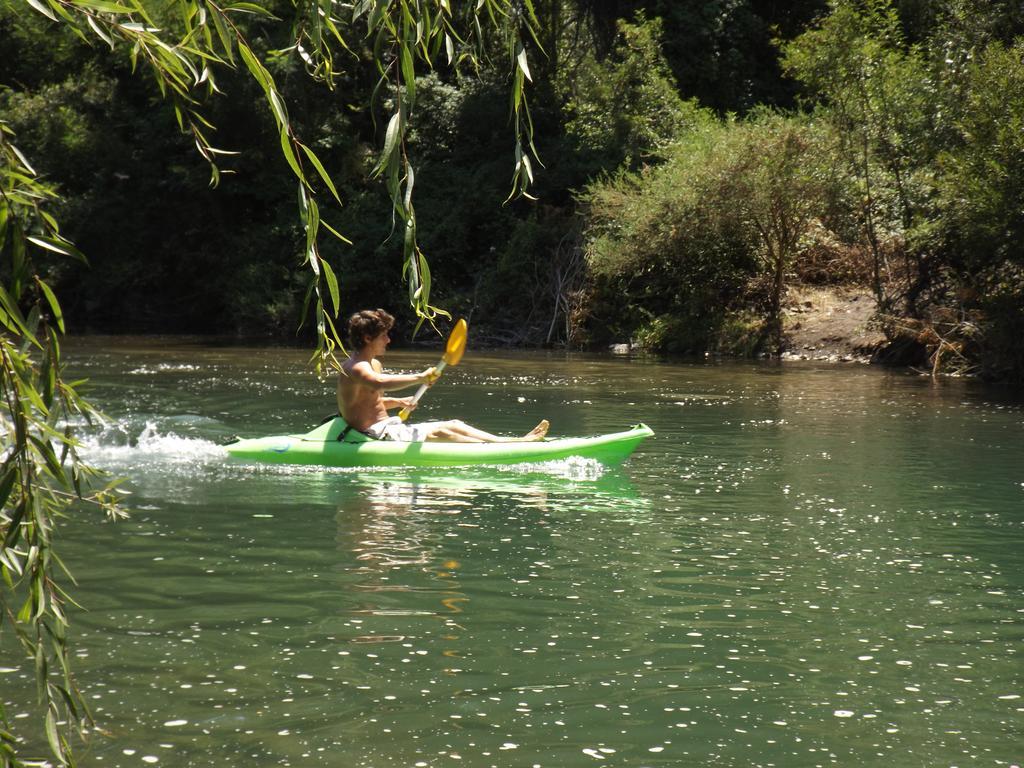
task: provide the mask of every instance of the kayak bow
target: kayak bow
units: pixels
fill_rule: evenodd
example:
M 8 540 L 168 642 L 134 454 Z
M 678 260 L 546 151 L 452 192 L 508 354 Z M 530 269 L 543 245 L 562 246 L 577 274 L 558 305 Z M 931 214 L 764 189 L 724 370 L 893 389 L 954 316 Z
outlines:
M 554 460 L 577 456 L 596 459 L 606 464 L 616 464 L 627 458 L 641 441 L 653 434 L 653 430 L 641 423 L 626 431 L 587 438 L 547 439 L 533 442 L 471 443 L 433 442 L 415 443 L 374 440 L 355 430 L 346 430 L 346 423 L 338 416 L 306 434 L 273 436 L 240 440 L 227 446 L 228 453 L 233 457 L 269 463 L 314 465 L 339 467 L 410 466 L 423 467 L 480 464 L 511 464 Z

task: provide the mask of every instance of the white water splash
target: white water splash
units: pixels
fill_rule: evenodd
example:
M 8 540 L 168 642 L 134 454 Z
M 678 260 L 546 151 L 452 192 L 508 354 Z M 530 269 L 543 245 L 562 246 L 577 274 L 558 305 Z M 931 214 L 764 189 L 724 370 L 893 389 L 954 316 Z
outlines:
M 609 469 L 597 459 L 582 457 L 569 457 L 562 459 L 533 463 L 525 463 L 503 467 L 508 471 L 521 474 L 543 474 L 558 478 L 576 481 L 594 481 L 600 479 Z
M 151 375 L 169 372 L 190 372 L 200 370 L 200 366 L 191 364 L 177 364 L 161 363 L 154 366 L 141 366 L 128 372 L 131 375 Z
M 96 466 L 121 468 L 153 463 L 170 464 L 187 464 L 191 465 L 222 461 L 226 455 L 224 448 L 213 441 L 194 437 L 183 437 L 171 431 L 163 432 L 154 421 L 146 421 L 145 425 L 137 435 L 132 435 L 133 429 L 130 425 L 118 424 L 109 424 L 99 433 L 82 437 L 82 456 Z

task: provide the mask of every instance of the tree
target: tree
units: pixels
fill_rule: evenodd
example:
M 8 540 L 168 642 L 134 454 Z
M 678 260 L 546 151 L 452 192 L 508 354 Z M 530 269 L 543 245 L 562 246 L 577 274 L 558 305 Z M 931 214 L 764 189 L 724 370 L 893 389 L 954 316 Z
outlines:
M 940 157 L 939 206 L 942 213 L 933 233 L 934 245 L 956 281 L 957 310 L 950 325 L 942 331 L 957 346 L 978 346 L 978 330 L 982 330 L 979 353 L 984 374 L 997 378 L 1020 378 L 1024 369 L 1024 256 L 1019 245 L 1024 237 L 1024 213 L 1020 204 L 1024 190 L 1024 42 L 1018 41 L 1013 47 L 992 42 L 966 67 L 964 97 L 956 124 L 956 139 Z
M 565 129 L 576 145 L 576 152 L 598 158 L 598 167 L 611 170 L 623 164 L 635 171 L 642 163 L 656 160 L 678 133 L 693 124 L 697 108 L 695 102 L 685 102 L 678 96 L 678 89 L 662 52 L 662 25 L 659 19 L 646 20 L 641 13 L 633 23 L 620 21 L 618 25 L 619 37 L 610 55 L 600 62 L 591 54 L 584 54 L 560 84 L 565 94 L 567 118 Z
M 770 280 L 768 315 L 768 330 L 775 353 L 781 352 L 783 344 L 782 306 L 787 274 L 791 268 L 813 221 L 827 218 L 828 201 L 836 196 L 837 180 L 827 161 L 827 152 L 822 151 L 827 133 L 796 120 L 765 111 L 735 131 L 734 141 L 723 147 L 724 154 L 734 159 L 723 175 L 724 187 L 732 207 L 753 230 L 756 253 L 762 268 Z
M 648 345 L 670 351 L 702 352 L 724 343 L 722 332 L 737 309 L 754 304 L 764 311 L 758 329 L 750 328 L 746 334 L 770 343 L 776 353 L 782 345 L 781 309 L 788 275 L 814 222 L 830 223 L 837 200 L 843 199 L 842 180 L 830 163 L 830 133 L 809 120 L 761 110 L 744 121 L 716 121 L 706 115 L 704 124 L 679 136 L 664 165 L 634 174 L 623 174 L 591 185 L 586 195 L 589 203 L 588 259 L 596 282 L 614 286 L 614 294 L 634 315 L 627 330 Z M 740 344 L 749 352 L 755 351 L 755 344 Z
M 873 287 L 878 304 L 888 313 L 894 309 L 898 299 L 887 280 L 892 274 L 891 253 L 900 249 L 907 230 L 912 227 L 929 192 L 928 178 L 920 178 L 921 154 L 928 151 L 926 138 L 931 132 L 930 93 L 933 89 L 919 48 L 905 43 L 898 15 L 889 0 L 869 0 L 864 4 L 840 0 L 826 19 L 785 46 L 782 67 L 805 84 L 825 105 L 824 117 L 835 122 L 842 153 L 851 174 L 860 187 L 862 231 L 873 262 Z M 916 270 L 920 275 L 928 265 L 919 263 Z

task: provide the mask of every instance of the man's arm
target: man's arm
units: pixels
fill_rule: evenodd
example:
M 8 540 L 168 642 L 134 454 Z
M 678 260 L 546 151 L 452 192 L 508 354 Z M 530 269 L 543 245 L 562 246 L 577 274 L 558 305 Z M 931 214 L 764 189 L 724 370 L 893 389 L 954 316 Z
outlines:
M 437 377 L 434 366 L 416 374 L 388 374 L 376 370 L 367 362 L 360 362 L 351 367 L 350 374 L 359 384 L 383 392 L 393 391 L 416 385 L 433 382 Z
M 383 396 L 381 399 L 385 409 L 388 410 L 401 407 L 409 407 L 411 410 L 415 408 L 415 404 L 413 402 L 414 397 L 397 397 Z

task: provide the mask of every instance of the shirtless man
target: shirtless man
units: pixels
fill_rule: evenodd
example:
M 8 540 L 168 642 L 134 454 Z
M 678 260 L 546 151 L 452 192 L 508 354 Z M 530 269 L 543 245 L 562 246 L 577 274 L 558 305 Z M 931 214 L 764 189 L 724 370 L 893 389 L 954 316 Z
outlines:
M 545 419 L 523 437 L 500 437 L 472 427 L 459 420 L 406 424 L 397 416 L 389 417 L 387 411 L 393 408 L 416 407 L 412 397 L 390 397 L 386 393 L 416 385 L 433 383 L 439 375 L 433 367 L 416 374 L 385 374 L 377 358 L 384 354 L 390 341 L 389 333 L 395 319 L 383 309 L 359 311 L 349 319 L 348 332 L 352 353 L 342 366 L 337 385 L 338 410 L 348 425 L 376 439 L 410 442 L 437 441 L 479 443 L 492 442 L 525 442 L 543 440 L 550 424 Z

